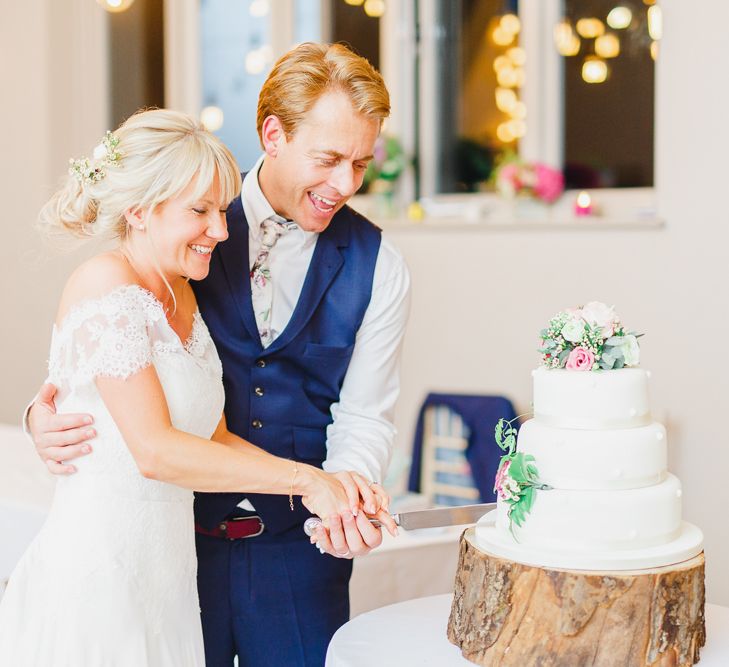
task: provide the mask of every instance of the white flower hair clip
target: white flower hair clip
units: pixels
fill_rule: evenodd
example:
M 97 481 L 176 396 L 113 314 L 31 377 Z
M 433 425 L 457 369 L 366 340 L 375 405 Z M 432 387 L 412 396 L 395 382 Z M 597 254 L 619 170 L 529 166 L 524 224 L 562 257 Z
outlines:
M 86 157 L 74 160 L 72 157 L 69 161 L 69 174 L 73 175 L 81 184 L 98 182 L 106 176 L 106 167 L 113 164 L 118 164 L 122 155 L 117 149 L 120 140 L 110 131 L 107 131 L 100 144 L 96 146 L 93 152 L 91 161 Z

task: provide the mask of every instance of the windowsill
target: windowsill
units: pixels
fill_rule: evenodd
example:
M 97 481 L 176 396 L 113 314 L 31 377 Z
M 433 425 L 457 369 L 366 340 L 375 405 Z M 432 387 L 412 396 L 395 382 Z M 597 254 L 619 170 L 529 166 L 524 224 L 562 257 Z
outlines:
M 422 201 L 423 220 L 409 219 L 404 206 L 394 214 L 383 211 L 382 201 L 372 195 L 359 195 L 352 200 L 353 207 L 385 229 L 392 230 L 530 231 L 615 230 L 659 230 L 665 227 L 665 221 L 656 215 L 655 190 L 650 188 L 588 190 L 594 206 L 593 215 L 575 216 L 574 207 L 578 191 L 567 191 L 551 206 L 527 199 L 509 200 L 495 193 L 453 194 Z
M 413 221 L 406 218 L 371 218 L 374 222 L 386 230 L 399 231 L 564 231 L 583 230 L 596 231 L 617 230 L 624 231 L 633 230 L 637 231 L 660 230 L 665 226 L 665 221 L 657 218 L 634 220 L 590 216 L 585 218 L 563 219 L 554 219 L 543 221 L 533 221 L 521 219 L 517 217 L 511 220 L 491 220 L 487 218 L 466 222 L 458 218 L 426 218 L 420 221 Z

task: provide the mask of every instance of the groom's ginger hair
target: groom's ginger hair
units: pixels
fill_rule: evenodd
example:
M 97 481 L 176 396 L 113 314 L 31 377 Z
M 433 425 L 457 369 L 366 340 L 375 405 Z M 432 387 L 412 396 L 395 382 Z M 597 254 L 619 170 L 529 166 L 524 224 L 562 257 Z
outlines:
M 307 42 L 300 45 L 286 53 L 277 61 L 265 82 L 259 95 L 257 111 L 257 130 L 261 138 L 264 119 L 272 115 L 278 117 L 288 138 L 292 135 L 315 103 L 325 92 L 340 91 L 346 94 L 356 112 L 379 121 L 380 125 L 390 115 L 390 98 L 382 76 L 366 59 L 356 54 L 342 44 L 324 44 Z

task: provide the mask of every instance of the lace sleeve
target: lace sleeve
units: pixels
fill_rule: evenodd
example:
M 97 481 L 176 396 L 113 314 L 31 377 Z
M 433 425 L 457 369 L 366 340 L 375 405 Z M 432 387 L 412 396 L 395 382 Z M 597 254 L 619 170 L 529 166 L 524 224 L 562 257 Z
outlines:
M 59 327 L 54 329 L 49 362 L 49 380 L 60 386 L 76 387 L 88 383 L 101 376 L 125 379 L 150 365 L 152 361 L 153 344 L 150 334 L 155 325 L 164 315 L 160 304 L 151 293 L 136 285 L 124 285 L 113 290 L 102 297 L 82 302 L 73 307 Z

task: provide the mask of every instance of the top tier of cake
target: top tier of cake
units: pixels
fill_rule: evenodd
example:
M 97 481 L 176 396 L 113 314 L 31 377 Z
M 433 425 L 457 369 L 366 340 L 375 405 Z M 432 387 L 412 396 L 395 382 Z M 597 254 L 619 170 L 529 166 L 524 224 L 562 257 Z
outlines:
M 598 430 L 607 429 L 623 429 L 643 426 L 651 423 L 648 394 L 648 372 L 639 368 L 625 368 L 618 371 L 592 372 L 540 368 L 533 371 L 533 408 L 535 418 L 545 424 L 561 428 Z

